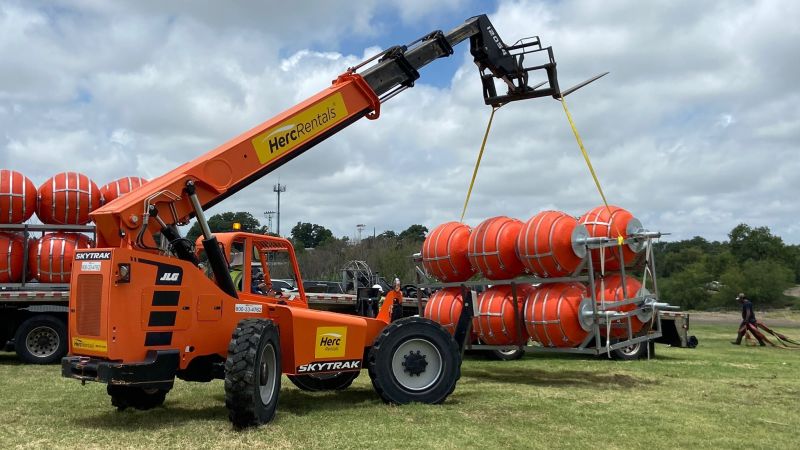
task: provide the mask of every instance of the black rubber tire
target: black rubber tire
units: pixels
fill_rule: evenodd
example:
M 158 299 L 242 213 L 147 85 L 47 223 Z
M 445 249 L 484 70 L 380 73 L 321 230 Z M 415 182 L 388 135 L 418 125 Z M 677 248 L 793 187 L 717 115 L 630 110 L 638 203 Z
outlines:
M 15 335 L 15 350 L 19 358 L 27 363 L 36 364 L 50 364 L 58 362 L 66 355 L 68 348 L 66 324 L 59 318 L 49 315 L 42 314 L 31 317 L 24 321 L 18 328 Z
M 112 405 L 122 412 L 129 407 L 141 410 L 148 410 L 160 406 L 164 403 L 168 390 L 162 389 L 147 389 L 139 387 L 116 385 L 107 385 L 107 392 L 111 397 Z
M 648 345 L 650 348 L 650 358 L 655 358 L 655 345 L 653 341 L 649 341 L 645 342 L 641 342 L 629 347 L 612 350 L 611 355 L 613 360 L 628 361 L 648 358 Z
M 341 372 L 334 374 L 308 375 L 287 375 L 288 379 L 301 390 L 313 392 L 322 391 L 344 390 L 349 387 L 356 378 L 360 375 L 360 371 L 352 372 Z
M 521 359 L 525 353 L 524 350 L 517 347 L 512 347 L 507 350 L 491 350 L 486 352 L 491 359 L 505 361 L 509 361 Z
M 281 373 L 279 330 L 271 320 L 261 319 L 245 319 L 240 321 L 234 332 L 228 348 L 228 354 L 225 364 L 225 401 L 229 414 L 229 418 L 235 428 L 240 429 L 269 423 L 275 416 L 280 391 Z
M 368 370 L 374 388 L 385 403 L 404 404 L 414 402 L 437 404 L 442 403 L 454 390 L 460 375 L 461 356 L 457 345 L 450 334 L 437 323 L 421 317 L 406 317 L 389 324 L 376 339 L 368 357 Z M 420 373 L 414 374 L 406 368 L 400 369 L 413 356 L 416 349 L 416 357 L 425 361 Z M 427 384 L 417 387 L 412 386 L 415 374 L 419 381 L 431 379 Z M 427 371 L 436 369 L 438 364 L 438 370 L 422 377 Z

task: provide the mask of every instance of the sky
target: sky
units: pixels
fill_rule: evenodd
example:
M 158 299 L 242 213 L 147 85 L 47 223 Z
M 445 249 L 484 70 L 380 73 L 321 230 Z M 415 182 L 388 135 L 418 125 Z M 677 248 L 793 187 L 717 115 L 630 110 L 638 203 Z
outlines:
M 0 1 L 0 167 L 21 171 L 38 186 L 58 171 L 82 171 L 100 185 L 124 176 L 158 177 L 322 90 L 345 69 L 393 45 L 409 43 L 435 29 L 450 30 L 475 14 L 487 13 L 505 43 L 536 35 L 554 50 L 562 89 L 607 70 L 610 74 L 566 98 L 609 203 L 629 209 L 647 228 L 668 233 L 667 241 L 699 237 L 722 241 L 737 223 L 768 227 L 788 243 L 800 244 L 800 87 L 800 29 L 793 20 L 800 16 L 800 3 L 792 1 L 540 1 L 396 0 L 264 2 L 236 1 Z M 355 236 L 357 224 L 365 224 L 364 234 L 403 230 L 415 223 L 430 228 L 459 218 L 491 109 L 483 104 L 480 81 L 466 42 L 450 57 L 425 66 L 415 86 L 385 103 L 378 121 L 361 120 L 206 212 L 248 211 L 266 225 L 265 211 L 276 209 L 275 182 L 287 185 L 281 199 L 281 234 L 286 235 L 296 222 L 320 223 L 338 236 Z M 512 103 L 497 111 L 464 221 L 472 227 L 490 217 L 505 215 L 525 221 L 541 210 L 555 209 L 578 216 L 602 203 L 559 102 L 548 98 Z

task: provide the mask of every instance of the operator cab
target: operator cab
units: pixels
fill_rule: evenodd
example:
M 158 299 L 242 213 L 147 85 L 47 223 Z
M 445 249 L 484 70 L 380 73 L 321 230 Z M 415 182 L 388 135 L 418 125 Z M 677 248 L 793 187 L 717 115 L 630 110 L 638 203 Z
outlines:
M 231 278 L 239 294 L 244 297 L 256 295 L 260 297 L 267 296 L 279 301 L 288 298 L 284 291 L 291 290 L 295 285 L 299 295 L 291 298 L 306 304 L 305 292 L 300 277 L 294 250 L 290 242 L 284 238 L 243 232 L 214 233 L 222 250 L 222 254 L 227 257 Z M 201 249 L 198 253 L 201 261 L 203 257 Z

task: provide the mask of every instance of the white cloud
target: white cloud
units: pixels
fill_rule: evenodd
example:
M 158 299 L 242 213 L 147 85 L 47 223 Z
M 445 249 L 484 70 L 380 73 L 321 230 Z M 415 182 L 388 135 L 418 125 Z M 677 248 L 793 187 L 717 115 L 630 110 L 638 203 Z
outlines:
M 351 55 L 340 51 L 346 38 L 365 39 L 396 24 L 377 23 L 375 17 L 396 16 L 401 23 L 432 23 L 431 28 L 450 29 L 472 14 L 461 1 L 453 0 L 434 8 L 432 2 L 398 0 L 394 2 L 316 2 L 303 4 L 191 2 L 111 2 L 3 3 L 0 14 L 0 165 L 23 171 L 38 184 L 60 170 L 81 170 L 101 184 L 125 175 L 157 176 L 198 156 L 324 88 L 346 68 L 378 52 L 375 46 Z M 800 139 L 800 93 L 796 85 L 800 30 L 785 17 L 797 17 L 800 7 L 793 2 L 704 3 L 688 2 L 570 2 L 502 1 L 490 17 L 506 43 L 535 34 L 554 49 L 563 88 L 608 69 L 612 74 L 568 97 L 569 105 L 610 202 L 629 208 L 649 227 L 672 232 L 674 240 L 698 235 L 721 240 L 737 222 L 766 225 L 789 242 L 800 242 L 795 216 L 800 206 L 800 161 L 796 156 Z M 289 186 L 282 199 L 282 232 L 298 221 L 320 223 L 340 235 L 352 235 L 356 224 L 399 231 L 416 222 L 430 227 L 459 217 L 490 109 L 483 105 L 477 72 L 462 43 L 455 56 L 461 63 L 448 85 L 436 88 L 426 83 L 427 68 L 415 87 L 384 104 L 380 120 L 359 122 L 212 209 L 211 213 L 245 209 L 259 216 L 276 206 L 272 185 L 279 180 Z M 471 225 L 498 214 L 526 219 L 541 209 L 561 209 L 576 216 L 601 203 L 559 104 L 550 98 L 507 105 L 497 113 L 466 217 Z

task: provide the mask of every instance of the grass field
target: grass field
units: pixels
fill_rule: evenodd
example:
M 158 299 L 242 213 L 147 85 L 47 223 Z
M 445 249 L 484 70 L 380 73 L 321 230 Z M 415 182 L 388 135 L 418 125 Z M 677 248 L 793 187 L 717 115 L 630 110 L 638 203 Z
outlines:
M 472 356 L 464 361 L 461 379 L 454 394 L 442 405 L 386 406 L 375 395 L 366 372 L 346 392 L 309 394 L 298 390 L 284 378 L 276 420 L 267 426 L 243 432 L 233 431 L 227 419 L 221 381 L 202 384 L 178 382 L 162 408 L 144 412 L 129 410 L 120 413 L 112 409 L 103 384 L 81 384 L 61 378 L 58 366 L 21 366 L 12 354 L 0 354 L 0 448 L 143 448 L 164 447 L 201 448 L 513 448 L 797 448 L 800 441 L 800 352 L 770 348 L 736 347 L 729 344 L 736 325 L 710 324 L 692 326 L 701 343 L 696 350 L 657 347 L 658 358 L 650 361 L 620 362 L 573 356 L 528 355 L 517 362 L 495 362 Z M 785 334 L 800 338 L 800 328 L 781 328 Z

